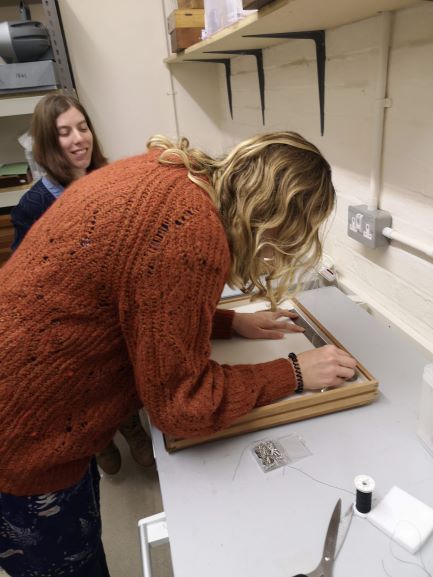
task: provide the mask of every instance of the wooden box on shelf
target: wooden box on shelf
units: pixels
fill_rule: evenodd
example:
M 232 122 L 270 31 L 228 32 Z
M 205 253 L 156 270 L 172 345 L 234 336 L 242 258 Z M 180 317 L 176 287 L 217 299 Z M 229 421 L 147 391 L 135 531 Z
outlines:
M 201 40 L 201 33 L 204 26 L 204 9 L 177 9 L 172 12 L 167 19 L 168 29 L 171 41 L 171 48 L 173 52 L 179 52 Z
M 179 9 L 203 9 L 204 7 L 204 0 L 178 0 L 177 3 Z
M 259 9 L 270 3 L 274 2 L 276 0 L 242 0 L 243 8 L 243 9 L 247 10 L 248 9 Z
M 340 387 L 323 390 L 319 392 L 306 392 L 300 395 L 292 395 L 270 404 L 253 409 L 251 412 L 240 418 L 227 428 L 203 437 L 185 439 L 171 437 L 165 434 L 165 446 L 169 453 L 195 445 L 269 428 L 368 404 L 378 397 L 378 381 L 358 362 L 356 369 L 355 377 Z M 229 364 L 260 363 L 287 356 L 290 351 L 298 353 L 329 343 L 346 350 L 326 328 L 297 300 L 284 302 L 284 307 L 293 309 L 300 316 L 296 322 L 306 329 L 304 333 L 287 333 L 282 340 L 253 340 L 236 337 L 228 341 L 222 340 L 214 341 L 212 345 L 212 358 L 221 364 Z M 249 312 L 266 309 L 265 304 L 258 302 L 245 304 L 247 299 L 243 298 L 231 307 L 240 312 Z

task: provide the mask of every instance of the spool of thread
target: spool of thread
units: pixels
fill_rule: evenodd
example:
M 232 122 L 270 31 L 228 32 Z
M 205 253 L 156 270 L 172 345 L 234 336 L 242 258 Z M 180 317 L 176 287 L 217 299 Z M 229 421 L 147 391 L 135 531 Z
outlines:
M 359 475 L 355 477 L 354 482 L 356 490 L 356 501 L 354 509 L 356 514 L 360 516 L 365 516 L 371 511 L 372 501 L 372 494 L 375 487 L 375 483 L 373 479 L 366 475 Z

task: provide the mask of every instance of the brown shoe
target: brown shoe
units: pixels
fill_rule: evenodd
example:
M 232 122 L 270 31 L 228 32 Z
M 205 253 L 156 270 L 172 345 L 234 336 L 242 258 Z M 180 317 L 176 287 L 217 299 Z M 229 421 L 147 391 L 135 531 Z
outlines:
M 148 467 L 154 464 L 154 458 L 152 444 L 150 439 L 142 426 L 138 413 L 135 413 L 119 427 L 119 430 L 126 440 L 129 446 L 132 457 L 140 466 Z
M 97 464 L 106 474 L 110 475 L 114 475 L 118 473 L 121 467 L 121 457 L 120 452 L 118 448 L 112 440 L 107 447 L 100 453 L 96 455 Z

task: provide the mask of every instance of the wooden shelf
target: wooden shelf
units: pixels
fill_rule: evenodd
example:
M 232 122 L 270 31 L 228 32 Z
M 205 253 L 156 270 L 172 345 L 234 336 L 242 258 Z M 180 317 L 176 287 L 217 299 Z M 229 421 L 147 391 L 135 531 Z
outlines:
M 207 51 L 252 49 L 265 48 L 283 42 L 283 39 L 245 38 L 244 35 L 257 34 L 307 31 L 333 28 L 374 16 L 381 12 L 395 10 L 419 4 L 422 0 L 292 0 L 276 0 L 275 2 L 248 16 L 232 25 L 217 32 L 210 37 L 165 60 L 168 64 L 181 63 L 188 59 L 203 58 L 211 59 L 219 55 L 206 54 Z
M 39 101 L 47 92 L 32 94 L 30 96 L 29 92 L 21 94 L 0 94 L 0 117 L 4 117 L 21 115 L 32 114 L 36 105 Z

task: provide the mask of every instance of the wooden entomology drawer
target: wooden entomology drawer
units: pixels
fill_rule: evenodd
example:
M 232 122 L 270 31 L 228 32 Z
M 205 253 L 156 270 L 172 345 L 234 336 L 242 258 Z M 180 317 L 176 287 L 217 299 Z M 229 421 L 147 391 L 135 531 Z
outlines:
M 256 408 L 236 421 L 229 427 L 214 434 L 198 438 L 184 439 L 165 436 L 166 449 L 171 452 L 191 446 L 215 440 L 273 427 L 371 403 L 378 395 L 378 382 L 365 367 L 358 362 L 355 377 L 342 386 L 320 392 L 305 392 L 300 395 L 292 395 L 267 405 Z M 287 333 L 282 340 L 253 340 L 237 337 L 227 340 L 215 340 L 212 344 L 212 358 L 221 364 L 238 364 L 266 362 L 278 358 L 287 358 L 288 353 L 292 351 L 298 354 L 306 350 L 327 344 L 333 344 L 347 351 L 324 326 L 296 299 L 287 302 L 282 306 L 295 310 L 300 317 L 296 322 L 306 329 L 304 333 Z M 250 312 L 266 308 L 263 302 L 248 303 L 245 298 L 241 298 L 230 307 L 240 312 Z

